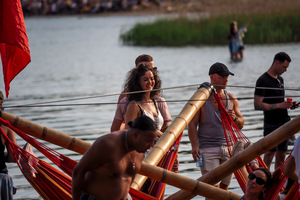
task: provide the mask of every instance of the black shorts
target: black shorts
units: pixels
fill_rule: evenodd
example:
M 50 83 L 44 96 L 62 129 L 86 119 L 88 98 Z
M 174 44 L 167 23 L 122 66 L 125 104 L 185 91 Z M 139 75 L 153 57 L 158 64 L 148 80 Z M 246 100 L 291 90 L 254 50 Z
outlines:
M 99 200 L 99 199 L 95 197 L 84 192 L 81 192 L 80 200 Z
M 80 196 L 80 200 L 101 200 L 97 198 L 82 191 Z M 127 200 L 132 200 L 132 198 L 130 194 L 128 192 Z
M 275 152 L 279 150 L 283 151 L 287 151 L 288 147 L 288 140 L 286 140 L 284 141 L 278 145 L 273 148 L 274 149 L 268 150 L 274 152 Z M 264 125 L 264 136 L 266 136 L 281 126 L 282 125 Z

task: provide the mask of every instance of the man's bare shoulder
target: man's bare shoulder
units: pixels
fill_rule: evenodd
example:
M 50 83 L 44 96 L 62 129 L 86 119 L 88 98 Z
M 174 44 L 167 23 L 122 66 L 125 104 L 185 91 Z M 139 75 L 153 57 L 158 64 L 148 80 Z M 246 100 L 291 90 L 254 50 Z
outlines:
M 229 99 L 231 102 L 237 102 L 238 100 L 234 94 L 232 93 L 227 92 Z
M 116 146 L 120 140 L 120 137 L 121 131 L 117 131 L 115 132 L 109 133 L 100 137 L 93 143 L 93 147 L 97 149 L 98 150 L 105 150 L 109 151 L 115 149 Z

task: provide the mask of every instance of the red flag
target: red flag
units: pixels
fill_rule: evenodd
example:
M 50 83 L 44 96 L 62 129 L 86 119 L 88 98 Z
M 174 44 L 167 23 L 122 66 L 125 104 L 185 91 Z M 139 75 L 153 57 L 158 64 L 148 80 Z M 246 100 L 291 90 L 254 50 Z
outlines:
M 16 75 L 24 69 L 31 60 L 29 46 L 24 20 L 22 9 L 21 5 L 20 0 L 0 0 L 0 51 L 3 69 L 3 73 L 5 86 L 6 97 L 8 97 L 9 91 L 10 86 L 9 85 Z

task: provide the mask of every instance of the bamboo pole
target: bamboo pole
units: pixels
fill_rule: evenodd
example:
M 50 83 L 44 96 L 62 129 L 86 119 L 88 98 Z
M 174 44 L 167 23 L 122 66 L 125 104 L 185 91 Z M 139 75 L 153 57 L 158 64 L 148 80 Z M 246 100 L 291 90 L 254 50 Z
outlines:
M 261 155 L 289 138 L 300 130 L 300 116 L 297 116 L 292 120 L 286 123 L 268 135 L 264 137 L 243 151 L 234 156 L 229 160 L 225 162 L 218 167 L 212 170 L 196 180 L 210 184 L 215 184 L 227 176 L 243 166 L 247 163 Z M 194 197 L 195 195 L 183 190 L 180 190 L 166 199 L 171 200 L 181 200 L 190 199 Z
M 242 197 L 241 196 L 231 192 L 213 186 L 190 178 L 188 178 L 178 174 L 159 167 L 148 164 L 144 162 L 143 161 L 141 169 L 139 173 L 149 177 L 158 181 L 167 183 L 168 184 L 185 190 L 191 192 L 195 195 L 197 194 L 209 198 L 213 199 L 232 200 L 238 200 Z
M 79 139 L 60 132 L 40 125 L 34 123 L 18 117 L 3 111 L 2 110 L 1 117 L 4 119 L 9 121 L 12 125 L 26 133 L 37 138 L 44 140 L 62 147 L 79 153 L 84 154 L 91 145 L 90 143 L 84 141 Z
M 156 166 L 160 161 L 175 141 L 191 120 L 195 114 L 205 102 L 209 97 L 212 91 L 213 86 L 208 83 L 203 83 L 200 87 L 194 94 L 186 104 L 182 110 L 172 123 L 164 133 L 160 139 L 151 150 L 148 155 L 143 161 L 147 163 Z M 133 189 L 140 190 L 145 181 L 146 181 L 147 177 L 143 176 L 144 175 L 137 174 L 131 186 Z
M 161 181 L 179 188 L 193 192 L 200 195 L 212 198 L 233 199 L 238 199 L 241 197 L 235 194 L 212 186 L 183 176 L 155 166 L 143 162 L 140 173 L 151 178 Z M 60 140 L 69 140 L 69 136 L 63 133 L 35 124 L 31 122 L 5 112 L 2 113 L 2 118 L 7 120 L 17 128 L 25 132 L 29 132 L 32 136 L 43 139 L 43 140 L 51 142 L 51 140 L 56 140 L 55 138 L 59 137 Z M 47 134 L 51 134 L 47 137 L 41 137 L 41 130 L 43 130 L 46 129 Z M 90 143 L 87 143 L 86 147 L 82 147 L 83 154 L 91 145 Z M 74 145 L 80 145 L 83 141 L 79 139 L 76 139 L 77 143 Z M 52 143 L 60 145 L 58 142 L 52 142 Z

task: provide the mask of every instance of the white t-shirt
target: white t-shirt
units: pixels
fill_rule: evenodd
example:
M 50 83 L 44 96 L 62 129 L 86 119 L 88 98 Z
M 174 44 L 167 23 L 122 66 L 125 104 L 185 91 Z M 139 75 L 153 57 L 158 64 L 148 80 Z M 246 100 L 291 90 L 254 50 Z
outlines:
M 295 161 L 295 163 L 296 173 L 298 177 L 298 181 L 300 184 L 300 136 L 298 136 L 298 137 L 294 144 L 294 148 L 291 155 L 294 157 Z

